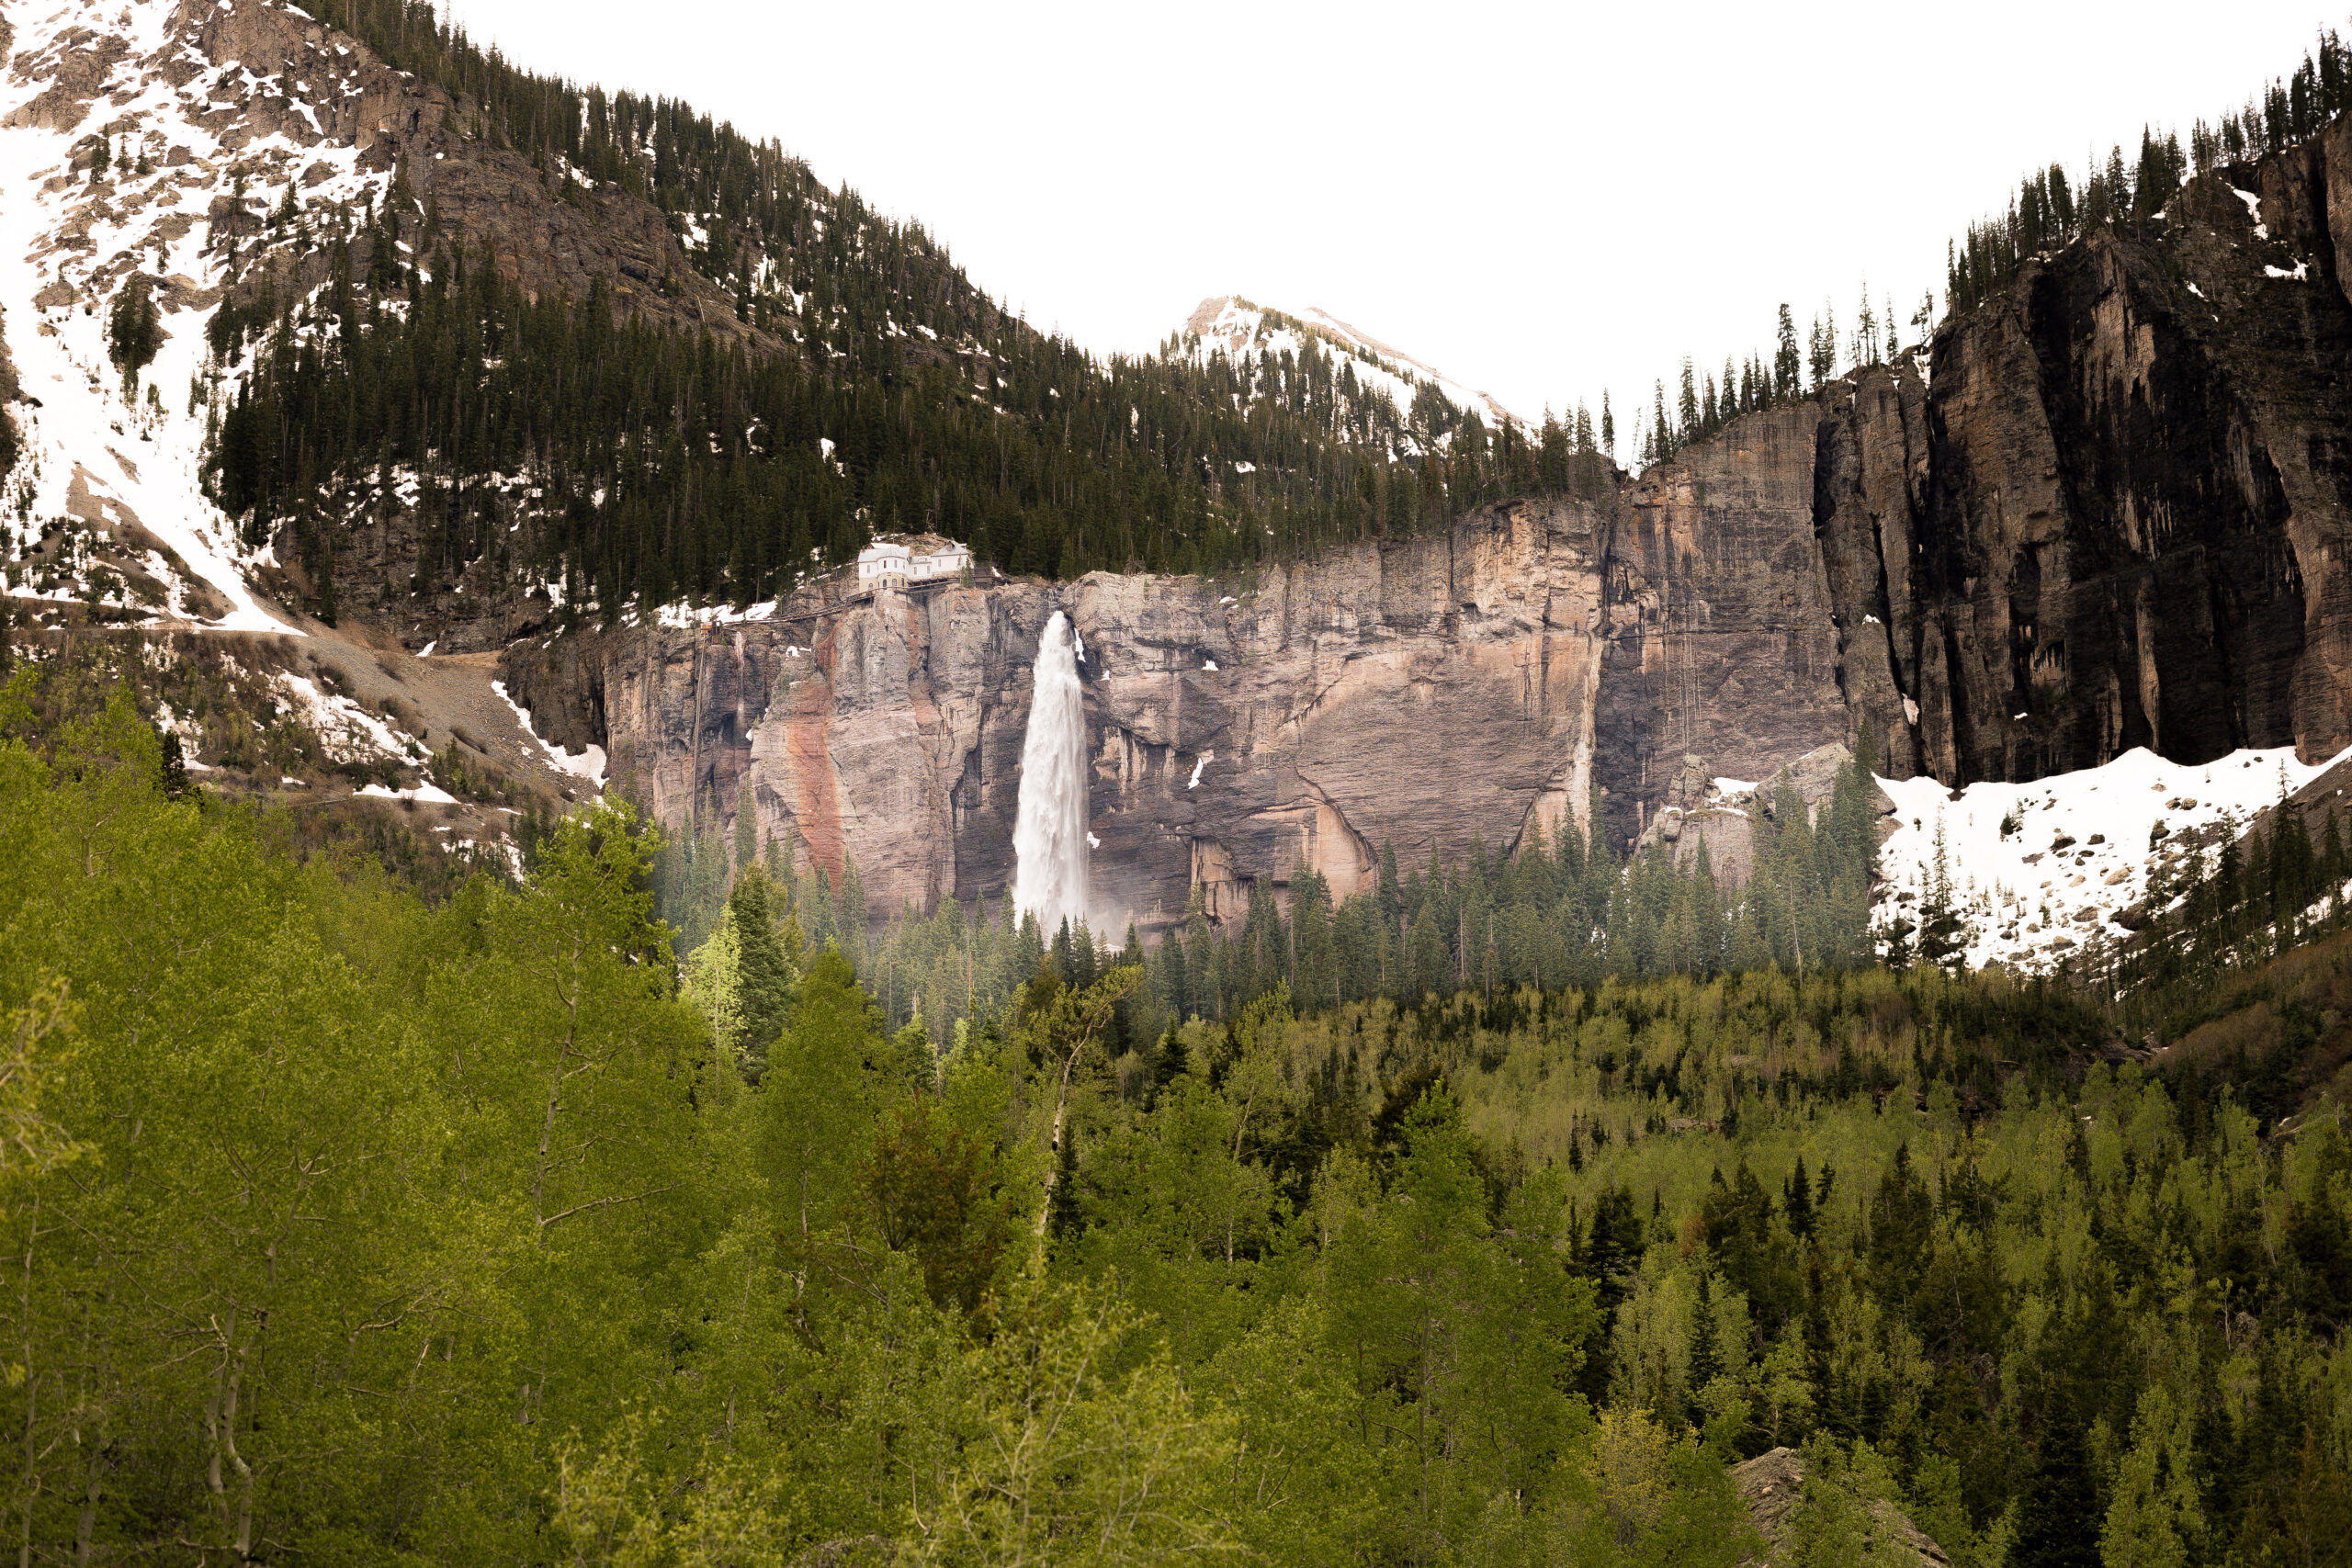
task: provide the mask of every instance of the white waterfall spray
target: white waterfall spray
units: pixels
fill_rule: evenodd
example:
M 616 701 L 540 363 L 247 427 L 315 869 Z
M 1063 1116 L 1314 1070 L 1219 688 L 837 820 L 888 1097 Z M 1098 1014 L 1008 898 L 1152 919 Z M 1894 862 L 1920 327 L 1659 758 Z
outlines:
M 1066 615 L 1057 610 L 1046 624 L 1036 656 L 1032 705 L 1024 739 L 1014 839 L 1016 860 L 1013 897 L 1017 910 L 1035 914 L 1048 942 L 1066 918 L 1075 924 L 1086 915 L 1089 874 L 1088 784 L 1082 692 L 1075 662 L 1080 646 Z

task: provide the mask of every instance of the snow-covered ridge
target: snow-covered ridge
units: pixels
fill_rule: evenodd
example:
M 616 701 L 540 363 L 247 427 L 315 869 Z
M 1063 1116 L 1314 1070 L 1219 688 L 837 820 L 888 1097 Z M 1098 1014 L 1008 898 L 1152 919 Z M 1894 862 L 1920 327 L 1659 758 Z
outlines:
M 1409 413 L 1416 391 L 1423 385 L 1434 386 L 1457 410 L 1478 412 L 1485 423 L 1527 424 L 1487 392 L 1468 387 L 1315 306 L 1297 312 L 1261 306 L 1237 294 L 1204 299 L 1187 320 L 1185 333 L 1200 339 L 1202 354 L 1222 353 L 1234 360 L 1265 352 L 1298 354 L 1310 337 L 1351 362 L 1359 381 L 1388 391 L 1401 414 Z
M 2112 942 L 2127 934 L 2111 918 L 2146 897 L 2152 876 L 2178 872 L 2191 854 L 2211 854 L 2224 837 L 2236 837 L 2260 813 L 2349 755 L 2307 765 L 2289 747 L 2239 751 L 2208 763 L 2183 766 L 2137 747 L 2102 766 L 2025 784 L 1984 783 L 1969 785 L 1957 798 L 1933 777 L 1879 781 L 1896 806 L 1897 829 L 1880 850 L 1884 885 L 1874 917 L 1882 929 L 1917 916 L 1935 879 L 1939 832 L 1955 908 L 1967 928 L 1966 961 L 1974 967 L 1996 962 L 2023 970 L 2048 969 L 2097 942 Z
M 235 527 L 200 491 L 201 452 L 210 412 L 235 389 L 209 365 L 205 338 L 241 241 L 214 231 L 217 215 L 292 211 L 296 232 L 314 239 L 349 228 L 363 203 L 379 202 L 390 175 L 362 168 L 360 151 L 323 133 L 320 108 L 361 92 L 357 61 L 323 54 L 316 70 L 256 77 L 245 62 L 215 63 L 198 45 L 207 25 L 231 14 L 231 4 L 71 0 L 51 9 L 9 3 L 16 56 L 0 87 L 0 306 L 25 400 L 12 408 L 25 449 L 0 517 L 0 569 L 15 594 L 91 604 L 148 622 L 236 631 L 296 632 L 254 598 L 245 573 L 268 557 L 241 546 Z M 107 312 L 134 272 L 148 277 L 161 312 L 162 348 L 133 388 L 107 358 Z M 75 570 L 102 540 L 104 556 L 137 562 L 143 582 Z M 93 88 L 84 78 L 90 62 L 111 58 Z M 258 101 L 284 106 L 265 122 L 251 111 Z M 105 174 L 91 167 L 99 137 L 108 153 Z M 40 555 L 44 532 L 62 543 Z

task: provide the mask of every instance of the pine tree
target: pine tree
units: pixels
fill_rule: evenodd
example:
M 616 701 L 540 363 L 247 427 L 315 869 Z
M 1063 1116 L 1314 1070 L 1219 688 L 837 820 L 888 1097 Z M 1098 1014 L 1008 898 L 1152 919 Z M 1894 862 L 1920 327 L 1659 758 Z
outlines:
M 863 964 L 871 918 L 862 877 L 854 859 L 846 858 L 835 897 L 837 937 L 845 956 L 849 957 L 854 966 Z
M 2024 1489 L 2017 1533 L 2007 1561 L 2012 1568 L 2099 1568 L 2099 1517 L 2097 1510 L 2097 1490 L 2081 1423 L 2064 1410 L 2052 1412 L 2037 1441 L 2033 1468 Z
M 1824 312 L 1815 321 L 1811 331 L 1807 361 L 1811 389 L 1817 393 L 1826 384 L 1835 368 L 1836 357 L 1836 334 L 1833 308 L 1825 300 Z
M 1687 1418 L 1693 1427 L 1704 1427 L 1708 1413 L 1702 1400 L 1707 1388 L 1723 1371 L 1723 1360 L 1716 1340 L 1711 1270 L 1703 1267 L 1697 1269 L 1685 1382 L 1688 1400 Z
M 1944 825 L 1939 812 L 1934 840 L 1928 887 L 1920 907 L 1917 938 L 1918 956 L 1926 962 L 1948 967 L 1965 953 L 1968 934 L 1955 901 Z
M 727 902 L 737 946 L 736 1008 L 739 1033 L 730 1043 L 749 1078 L 757 1082 L 771 1047 L 789 1017 L 798 976 L 797 929 L 788 921 L 782 891 L 755 863 L 740 873 Z
M 738 878 L 755 864 L 759 849 L 755 811 L 752 806 L 748 782 L 739 796 L 733 829 L 733 872 Z
M 1792 1172 L 1783 1186 L 1783 1208 L 1790 1232 L 1801 1240 L 1811 1237 L 1815 1224 L 1815 1208 L 1808 1173 L 1803 1157 L 1800 1154 L 1796 1158 Z
M 166 799 L 178 800 L 186 795 L 188 786 L 187 766 L 183 743 L 176 733 L 166 730 L 160 732 L 159 772 L 162 793 Z M 0 621 L 0 635 L 5 635 L 5 623 Z
M 1406 1000 L 1418 1001 L 1425 996 L 1447 996 L 1454 990 L 1452 958 L 1434 916 L 1433 900 L 1424 898 L 1412 921 L 1407 943 L 1410 977 Z
M 136 389 L 140 373 L 154 359 L 162 342 L 160 311 L 153 302 L 146 276 L 134 272 L 123 286 L 108 313 L 107 337 L 109 356 L 122 376 L 127 395 Z
M 1196 1018 L 1218 1018 L 1222 1010 L 1215 967 L 1216 947 L 1207 916 L 1204 886 L 1195 882 L 1189 895 L 1185 925 L 1185 942 L 1187 992 L 1185 1011 Z M 1023 916 L 1024 920 L 1034 922 L 1031 917 Z

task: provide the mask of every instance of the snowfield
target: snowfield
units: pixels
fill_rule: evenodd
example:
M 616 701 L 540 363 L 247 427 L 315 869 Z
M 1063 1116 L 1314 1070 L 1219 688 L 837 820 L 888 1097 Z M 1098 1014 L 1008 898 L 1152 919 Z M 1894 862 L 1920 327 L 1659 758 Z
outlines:
M 2290 747 L 2243 750 L 2195 767 L 2169 762 L 2144 749 L 2134 749 L 2103 766 L 2026 784 L 1984 783 L 1970 785 L 1958 796 L 1932 777 L 1879 781 L 1896 806 L 1897 830 L 1880 850 L 1883 885 L 1873 918 L 1881 929 L 1917 914 L 1932 884 L 1939 831 L 1958 909 L 1969 928 L 1968 964 L 2049 969 L 2097 939 L 2111 942 L 2125 933 L 2109 919 L 2143 897 L 2151 873 L 2199 852 L 2182 840 L 2217 846 L 2223 832 L 2234 837 L 2257 815 L 2349 755 L 2352 750 L 2316 765 L 2302 764 Z
M 143 564 L 166 588 L 168 604 L 148 607 L 153 619 L 214 630 L 301 634 L 254 599 L 244 569 L 268 557 L 241 547 L 234 525 L 203 496 L 198 478 L 209 400 L 233 395 L 233 386 L 206 380 L 206 337 L 227 259 L 213 249 L 209 209 L 242 180 L 248 211 L 275 209 L 292 189 L 304 221 L 319 231 L 385 190 L 390 176 L 358 170 L 356 150 L 324 142 L 302 145 L 281 134 L 254 137 L 233 148 L 198 121 L 215 104 L 241 104 L 261 85 L 242 66 L 214 67 L 174 31 L 175 6 L 156 0 L 67 5 L 21 25 L 15 41 L 19 70 L 0 89 L 0 118 L 43 92 L 76 28 L 113 33 L 130 45 L 74 132 L 0 125 L 0 301 L 6 302 L 6 338 L 28 400 L 17 409 L 26 456 L 0 521 L 0 547 L 11 560 L 48 525 L 126 532 L 134 522 L 175 558 L 147 548 Z M 137 392 L 128 392 L 106 352 L 107 313 L 132 269 L 175 283 L 171 295 L 205 300 L 200 308 L 164 309 L 162 346 Z M 120 163 L 101 185 L 73 166 L 74 148 L 102 123 L 113 128 Z M 174 88 L 162 71 L 168 62 L 201 69 L 184 87 Z M 86 601 L 96 596 L 77 591 L 49 595 Z M 133 607 L 118 592 L 105 601 L 118 608 Z

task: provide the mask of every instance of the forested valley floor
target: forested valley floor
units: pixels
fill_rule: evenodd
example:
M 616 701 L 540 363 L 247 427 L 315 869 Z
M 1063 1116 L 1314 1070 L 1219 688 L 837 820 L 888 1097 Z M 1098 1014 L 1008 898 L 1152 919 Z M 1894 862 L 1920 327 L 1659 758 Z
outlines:
M 2119 1065 L 2107 1016 L 2060 987 L 1936 968 L 1805 967 L 1296 1005 L 1280 983 L 1223 1021 L 1172 1011 L 1154 1036 L 1118 1024 L 1150 991 L 1136 967 L 1041 946 L 1035 973 L 935 1044 L 921 1023 L 892 1029 L 836 941 L 810 946 L 791 892 L 747 866 L 729 901 L 731 957 L 682 976 L 652 894 L 656 835 L 624 805 L 596 806 L 550 829 L 518 881 L 484 874 L 428 903 L 356 852 L 297 852 L 283 820 L 189 789 L 127 696 L 80 720 L 39 721 L 21 674 L 0 700 L 0 1213 L 8 1541 L 29 1562 L 1014 1562 L 1739 1563 L 1764 1551 L 1726 1466 L 1784 1445 L 1808 1467 L 1782 1562 L 1896 1562 L 1870 1509 L 1892 1503 L 1962 1564 L 2337 1562 L 2350 1544 L 2352 1149 L 2324 1093 L 2299 1117 L 2257 1114 L 2238 1093 L 2248 1048 L 2204 1040 L 2197 1071 Z M 2264 1007 L 2308 1021 L 2352 971 L 2352 944 L 2335 936 L 2296 951 Z M 2317 1050 L 2334 1012 L 2270 1050 Z

